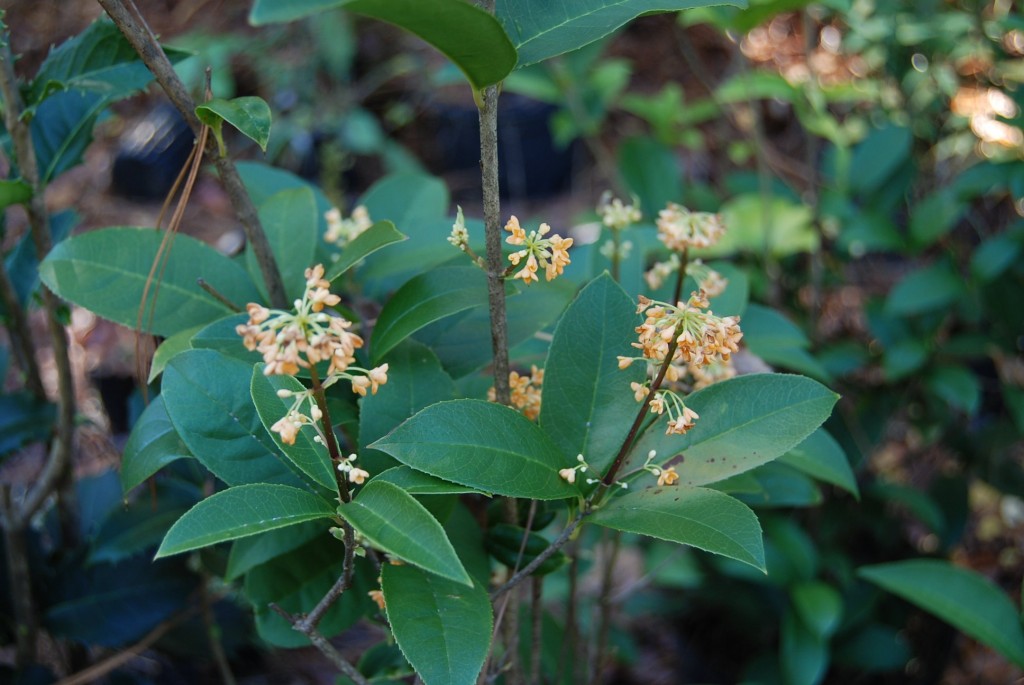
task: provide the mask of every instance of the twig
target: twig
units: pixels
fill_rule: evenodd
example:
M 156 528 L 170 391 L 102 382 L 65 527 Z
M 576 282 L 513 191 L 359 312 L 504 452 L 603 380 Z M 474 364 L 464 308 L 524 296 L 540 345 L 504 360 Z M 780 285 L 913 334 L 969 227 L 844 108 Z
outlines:
M 343 529 L 345 538 L 344 543 L 345 548 L 342 574 L 332 587 L 309 613 L 294 624 L 295 629 L 305 634 L 309 630 L 314 630 L 323 616 L 338 598 L 350 587 L 354 571 L 354 559 L 355 545 L 354 532 L 351 526 L 346 523 Z
M 209 586 L 211 575 L 208 571 L 203 571 L 201 585 L 199 590 L 203 623 L 206 631 L 207 639 L 213 659 L 221 676 L 221 680 L 224 685 L 236 685 L 236 680 L 224 651 L 220 636 L 220 628 L 216 621 L 210 600 Z
M 532 685 L 539 682 L 541 664 L 543 623 L 543 608 L 542 599 L 544 576 L 538 576 L 531 579 L 531 644 L 529 678 L 528 682 Z
M 359 671 L 321 634 L 313 627 L 308 627 L 304 630 L 300 630 L 321 653 L 330 660 L 333 665 L 346 676 L 358 685 L 369 685 L 369 683 Z M 290 614 L 275 603 L 270 603 L 270 608 L 281 616 L 299 630 L 297 626 L 298 619 Z
M 590 513 L 590 509 L 585 507 L 573 518 L 559 536 L 544 550 L 528 564 L 517 572 L 501 586 L 491 593 L 492 602 L 516 586 L 535 571 L 540 565 L 567 543 L 575 530 L 582 521 L 584 517 Z
M 238 313 L 243 311 L 243 309 L 218 291 L 203 278 L 198 278 L 197 283 L 202 289 L 219 301 L 234 312 Z
M 74 388 L 66 332 L 58 314 L 60 306 L 59 299 L 45 286 L 41 286 L 41 293 L 56 367 L 58 384 L 58 408 L 57 435 L 46 464 L 17 513 L 8 523 L 16 528 L 24 526 L 69 472 L 75 415 Z M 38 260 L 44 260 L 51 248 L 51 240 L 37 162 L 28 125 L 22 118 L 24 106 L 13 69 L 13 56 L 10 50 L 6 26 L 0 23 L 3 35 L 0 39 L 0 89 L 4 102 L 4 120 L 11 139 L 22 178 L 31 188 L 32 196 L 27 205 L 29 224 Z
M 621 532 L 615 530 L 611 535 L 609 558 L 604 561 L 604 567 L 602 573 L 600 593 L 598 598 L 599 612 L 599 625 L 597 635 L 597 647 L 593 656 L 593 666 L 592 670 L 595 675 L 595 681 L 609 660 L 607 650 L 613 611 L 615 606 L 612 594 L 615 579 L 614 572 L 621 546 Z
M 3 525 L 8 581 L 14 611 L 15 629 L 15 665 L 20 669 L 35 661 L 38 623 L 32 595 L 27 553 L 25 545 L 25 527 L 12 525 L 12 520 L 16 521 L 19 517 L 11 499 L 10 486 L 4 485 L 0 491 L 0 512 L 3 516 Z
M 46 400 L 46 395 L 34 351 L 35 347 L 32 341 L 26 314 L 20 303 L 15 289 L 8 275 L 5 260 L 0 260 L 0 299 L 3 303 L 9 323 L 7 329 L 12 339 L 16 360 L 25 373 L 26 384 L 32 395 L 41 400 Z
M 192 607 L 159 624 L 135 644 L 114 654 L 110 657 L 83 670 L 59 681 L 56 685 L 83 685 L 94 682 L 118 668 L 151 646 L 173 628 L 197 612 L 198 607 Z
M 135 49 L 174 105 L 198 137 L 202 126 L 195 113 L 195 102 L 178 76 L 163 50 L 131 0 L 97 0 Z M 227 156 L 221 156 L 215 140 L 209 139 L 206 146 L 207 152 L 214 161 L 222 182 L 255 255 L 273 307 L 284 308 L 288 304 L 284 286 L 276 261 L 253 204 L 232 161 Z

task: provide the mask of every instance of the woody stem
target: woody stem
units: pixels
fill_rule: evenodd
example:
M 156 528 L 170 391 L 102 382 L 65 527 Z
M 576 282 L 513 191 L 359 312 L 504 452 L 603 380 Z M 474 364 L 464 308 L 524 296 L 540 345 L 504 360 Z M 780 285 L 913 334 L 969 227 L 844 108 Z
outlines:
M 315 365 L 311 364 L 309 368 L 312 383 L 313 395 L 321 414 L 321 421 L 327 448 L 332 462 L 335 466 L 342 461 L 340 450 L 334 433 L 324 389 L 319 378 Z M 335 469 L 335 476 L 342 503 L 351 502 L 351 495 L 344 475 Z

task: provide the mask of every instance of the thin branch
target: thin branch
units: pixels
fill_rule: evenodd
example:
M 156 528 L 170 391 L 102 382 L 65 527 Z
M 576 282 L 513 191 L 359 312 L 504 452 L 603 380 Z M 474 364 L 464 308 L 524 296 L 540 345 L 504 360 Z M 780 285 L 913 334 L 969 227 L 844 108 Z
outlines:
M 172 629 L 198 611 L 197 607 L 192 607 L 159 624 L 135 644 L 114 654 L 110 657 L 66 678 L 58 681 L 56 685 L 83 685 L 94 682 L 123 665 L 150 647 Z
M 351 526 L 346 523 L 343 529 L 345 538 L 344 543 L 345 548 L 342 574 L 332 587 L 309 613 L 294 624 L 295 629 L 305 634 L 310 630 L 315 630 L 322 617 L 344 592 L 350 587 L 354 573 L 354 561 L 355 543 L 354 532 Z
M 46 286 L 41 286 L 41 293 L 57 373 L 58 387 L 58 407 L 57 434 L 48 459 L 41 473 L 28 493 L 19 511 L 8 523 L 16 528 L 24 526 L 69 473 L 75 414 L 74 389 L 67 334 L 59 317 L 60 301 Z M 35 153 L 28 124 L 21 118 L 24 108 L 13 67 L 13 56 L 10 49 L 6 26 L 0 22 L 0 90 L 5 104 L 4 118 L 22 178 L 31 188 L 32 196 L 27 205 L 28 219 L 37 257 L 42 262 L 52 247 L 49 226 Z
M 244 311 L 242 308 L 233 302 L 217 290 L 203 278 L 198 278 L 197 283 L 202 289 L 219 301 L 234 312 L 238 313 Z
M 297 626 L 299 619 L 293 616 L 276 604 L 270 603 L 270 608 L 280 615 L 297 630 L 307 637 L 314 646 L 340 671 L 357 685 L 369 685 L 369 683 L 361 673 L 321 634 L 313 627 L 309 627 L 305 630 L 300 630 Z
M 32 594 L 28 558 L 25 543 L 25 526 L 13 526 L 11 521 L 19 518 L 11 498 L 10 485 L 4 485 L 0 491 L 0 508 L 4 521 L 3 529 L 8 583 L 14 611 L 15 629 L 15 666 L 22 669 L 36 659 L 36 641 L 38 622 Z
M 195 113 L 196 104 L 182 81 L 177 75 L 163 50 L 131 0 L 97 0 L 134 48 L 198 138 L 202 126 Z M 232 161 L 227 157 L 221 156 L 215 140 L 209 139 L 205 149 L 214 161 L 222 182 L 255 256 L 273 306 L 284 309 L 288 303 L 286 293 L 276 261 L 253 204 Z
M 504 269 L 502 249 L 498 165 L 497 119 L 498 115 L 498 86 L 489 86 L 482 91 L 479 117 L 481 148 L 481 176 L 482 182 L 489 307 L 492 344 L 494 383 L 497 402 L 506 405 L 510 404 L 511 393 L 509 383 L 508 339 L 504 282 Z
M 584 517 L 590 513 L 590 509 L 584 506 L 569 523 L 559 536 L 544 550 L 528 564 L 516 573 L 490 595 L 492 602 L 515 587 L 531 574 L 542 564 L 569 541 L 573 533 L 582 521 Z
M 543 606 L 542 601 L 544 577 L 538 576 L 531 579 L 531 643 L 529 677 L 528 682 L 532 684 L 540 682 L 541 657 L 542 653 L 543 615 Z
M 7 329 L 12 341 L 16 359 L 25 374 L 26 384 L 29 390 L 37 399 L 45 400 L 46 396 L 34 350 L 35 346 L 32 340 L 27 318 L 6 268 L 6 260 L 0 260 L 0 299 L 4 306 L 9 323 Z

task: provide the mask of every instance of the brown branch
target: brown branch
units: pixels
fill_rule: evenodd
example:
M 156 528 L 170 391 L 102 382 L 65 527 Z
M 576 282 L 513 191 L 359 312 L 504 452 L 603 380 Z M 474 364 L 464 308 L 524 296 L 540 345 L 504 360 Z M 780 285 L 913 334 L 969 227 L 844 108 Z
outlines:
M 46 286 L 41 286 L 42 305 L 47 314 L 48 331 L 53 350 L 58 382 L 58 407 L 57 434 L 47 462 L 16 515 L 8 523 L 16 528 L 24 526 L 44 502 L 69 474 L 75 412 L 74 389 L 67 334 L 59 317 L 60 301 Z M 5 104 L 4 113 L 5 124 L 11 139 L 22 180 L 31 187 L 32 196 L 26 207 L 32 237 L 36 250 L 37 259 L 42 261 L 52 248 L 48 218 L 45 206 L 36 157 L 28 124 L 22 118 L 24 107 L 13 67 L 13 56 L 10 49 L 5 25 L 0 24 L 3 34 L 0 38 L 0 90 Z
M 342 574 L 332 587 L 309 613 L 295 622 L 292 627 L 306 635 L 309 630 L 315 630 L 322 617 L 344 592 L 350 587 L 354 573 L 355 549 L 355 538 L 353 528 L 347 522 L 344 526 L 344 544 L 345 548 Z
M 198 138 L 202 126 L 195 113 L 196 104 L 182 81 L 177 75 L 163 50 L 131 0 L 97 0 L 134 48 Z M 280 272 L 255 208 L 233 163 L 229 158 L 220 154 L 216 141 L 209 139 L 205 149 L 214 161 L 222 182 L 259 265 L 272 305 L 279 308 L 287 307 L 288 302 Z
M 0 512 L 3 516 L 3 528 L 9 589 L 11 593 L 15 624 L 15 664 L 17 668 L 23 668 L 34 661 L 36 656 L 36 638 L 38 627 L 38 621 L 32 595 L 27 553 L 25 545 L 25 527 L 12 525 L 19 517 L 11 499 L 10 486 L 4 485 L 0 491 Z
M 573 533 L 585 516 L 590 513 L 589 508 L 583 508 L 576 515 L 557 538 L 544 550 L 528 564 L 517 572 L 507 581 L 490 595 L 492 602 L 516 586 L 533 573 L 536 569 L 569 541 Z
M 314 646 L 342 673 L 358 685 L 369 685 L 369 683 L 361 673 L 321 634 L 313 627 L 307 627 L 304 631 L 298 628 L 299 619 L 293 616 L 276 604 L 270 603 L 270 608 L 281 616 L 297 630 L 307 637 Z
M 197 607 L 192 607 L 159 624 L 132 646 L 120 651 L 108 658 L 70 676 L 59 681 L 56 685 L 83 685 L 94 682 L 118 668 L 151 646 L 172 629 L 198 611 Z
M 34 351 L 35 347 L 31 338 L 27 317 L 7 272 L 5 260 L 0 260 L 0 300 L 3 304 L 9 321 L 7 329 L 12 341 L 16 360 L 25 373 L 26 385 L 33 396 L 40 400 L 46 400 L 46 395 Z

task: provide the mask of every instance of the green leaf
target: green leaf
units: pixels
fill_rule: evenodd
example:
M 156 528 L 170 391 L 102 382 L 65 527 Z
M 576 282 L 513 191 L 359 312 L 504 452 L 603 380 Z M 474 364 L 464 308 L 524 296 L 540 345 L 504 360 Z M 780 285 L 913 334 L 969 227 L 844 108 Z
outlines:
M 439 479 L 403 465 L 384 470 L 373 479 L 387 482 L 395 485 L 411 495 L 436 495 L 477 493 L 474 489 Z
M 640 198 L 643 213 L 647 218 L 657 217 L 657 213 L 669 202 L 679 202 L 682 191 L 682 178 L 678 160 L 671 149 L 650 137 L 641 136 L 626 139 L 619 149 L 619 158 L 618 162 L 621 173 L 630 190 Z
M 269 197 L 259 205 L 258 215 L 279 268 L 289 302 L 301 298 L 305 288 L 305 268 L 312 266 L 318 239 L 318 214 L 314 194 L 309 188 L 303 186 L 283 190 Z M 246 265 L 250 275 L 257 275 L 252 279 L 262 287 L 263 283 L 255 253 L 248 245 L 246 251 Z
M 743 193 L 722 204 L 720 212 L 729 229 L 717 244 L 699 252 L 704 256 L 720 256 L 745 251 L 761 254 L 767 248 L 772 255 L 781 258 L 804 252 L 812 252 L 818 247 L 819 237 L 812 221 L 812 212 L 808 206 L 785 197 L 773 196 L 762 198 L 758 193 Z
M 484 491 L 508 496 L 547 500 L 574 497 L 579 492 L 558 476 L 558 470 L 569 465 L 569 461 L 541 430 L 515 410 L 493 403 L 477 400 L 455 400 L 432 405 L 418 413 L 370 446 L 385 452 L 407 465 L 440 478 Z
M 0 211 L 9 206 L 27 202 L 32 196 L 32 189 L 27 183 L 20 179 L 15 179 L 11 180 L 0 180 Z
M 225 580 L 233 580 L 240 577 L 252 569 L 297 549 L 317 538 L 325 541 L 330 540 L 327 526 L 321 521 L 314 520 L 238 539 L 232 545 L 224 574 Z
M 786 685 L 817 685 L 822 682 L 827 670 L 830 655 L 827 643 L 824 639 L 816 635 L 801 622 L 795 611 L 789 610 L 784 614 L 781 627 L 780 646 L 780 661 Z
M 830 638 L 838 628 L 843 612 L 843 602 L 839 592 L 830 585 L 820 581 L 807 581 L 793 585 L 790 590 L 792 602 L 797 614 L 805 626 L 817 637 L 824 639 Z
M 203 326 L 194 326 L 180 331 L 167 338 L 158 346 L 153 355 L 147 382 L 152 383 L 161 375 L 168 362 L 178 354 L 192 348 L 191 340 L 196 333 L 204 328 Z
M 519 66 L 529 65 L 581 47 L 604 37 L 645 12 L 672 11 L 722 4 L 721 0 L 567 0 L 555 3 L 544 0 L 503 0 L 497 4 L 496 14 L 511 38 L 519 57 Z M 728 3 L 743 6 L 744 1 Z
M 768 363 L 798 372 L 807 374 L 820 380 L 829 381 L 829 374 L 807 351 L 811 344 L 802 330 L 774 309 L 751 303 L 746 309 L 741 320 L 741 325 L 744 335 L 744 342 L 753 353 Z
M 539 425 L 569 459 L 581 453 L 597 473 L 602 473 L 614 459 L 639 409 L 629 383 L 642 381 L 646 372 L 645 365 L 637 363 L 625 370 L 619 370 L 617 356 L 636 356 L 632 347 L 638 318 L 633 300 L 605 273 L 584 288 L 562 316 L 556 328 L 546 362 Z
M 824 428 L 818 428 L 802 442 L 780 457 L 779 461 L 817 479 L 840 487 L 859 498 L 859 492 L 856 479 L 843 449 Z
M 369 255 L 389 245 L 407 240 L 407 236 L 398 231 L 394 224 L 389 221 L 378 221 L 346 245 L 338 260 L 330 265 L 326 271 L 326 280 L 333 281 L 342 275 Z
M 1024 634 L 1018 614 L 1009 598 L 990 581 L 976 572 L 941 561 L 928 559 L 915 559 L 864 567 L 857 572 L 860 576 L 903 598 L 999 652 L 1019 666 L 1024 667 Z
M 56 415 L 56 407 L 48 401 L 42 401 L 27 392 L 18 392 L 0 395 L 0 456 L 8 454 L 31 442 L 44 441 L 52 436 Z
M 479 269 L 471 266 L 434 269 L 414 278 L 401 287 L 381 310 L 372 334 L 371 350 L 374 363 L 378 363 L 388 352 L 416 331 L 447 316 L 487 303 L 486 275 Z
M 913 136 L 909 128 L 890 124 L 880 129 L 872 131 L 867 138 L 857 145 L 853 152 L 850 164 L 849 183 L 851 191 L 868 195 L 879 189 L 906 161 L 911 153 Z
M 56 245 L 40 266 L 40 277 L 47 286 L 61 297 L 115 322 L 132 328 L 136 326 L 142 295 L 164 233 L 148 229 L 117 227 L 87 232 L 70 238 Z M 148 293 L 149 303 L 156 293 L 156 302 L 152 318 L 147 313 L 143 317 L 144 328 L 153 334 L 168 337 L 184 329 L 208 323 L 233 312 L 228 307 L 199 287 L 197 279 L 202 278 L 229 300 L 240 306 L 260 299 L 258 291 L 241 267 L 202 242 L 185 235 L 177 235 L 174 239 L 158 288 L 155 280 Z
M 54 92 L 65 90 L 89 91 L 103 95 L 109 102 L 126 97 L 145 87 L 154 78 L 135 50 L 117 27 L 106 19 L 93 22 L 83 31 L 52 50 L 40 66 L 25 95 L 26 104 L 31 108 L 37 105 Z M 164 49 L 172 63 L 179 61 L 188 54 L 181 51 Z
M 646 535 L 660 539 L 688 545 L 743 562 L 765 572 L 765 561 L 761 528 L 756 516 L 747 506 L 730 496 L 712 489 L 682 486 L 666 486 L 631 492 L 615 497 L 599 508 L 590 518 L 591 522 L 618 530 Z
M 777 462 L 762 465 L 735 478 L 717 482 L 714 488 L 730 493 L 732 483 L 737 479 L 744 481 L 742 491 L 735 493 L 737 498 L 752 507 L 760 509 L 775 507 L 804 507 L 815 506 L 821 503 L 823 499 L 822 493 L 813 480 L 795 469 Z M 754 483 L 753 488 L 746 481 Z
M 894 316 L 915 315 L 940 309 L 950 306 L 964 291 L 964 281 L 946 261 L 940 261 L 933 264 L 916 269 L 904 277 L 890 292 L 885 304 L 885 313 Z
M 250 14 L 250 23 L 256 25 L 277 21 L 288 21 L 332 7 L 342 7 L 346 10 L 394 24 L 418 36 L 450 59 L 465 75 L 474 89 L 478 90 L 500 81 L 512 71 L 516 63 L 516 52 L 503 28 L 491 14 L 464 0 L 337 0 L 333 2 L 322 0 L 257 0 Z
M 703 485 L 739 474 L 777 458 L 802 442 L 829 416 L 838 396 L 817 382 L 805 377 L 785 374 L 753 374 L 722 381 L 693 393 L 685 403 L 700 416 L 694 428 L 682 436 L 665 434 L 666 416 L 660 419 L 646 431 L 632 452 L 634 458 L 644 459 L 651 448 L 656 450 L 661 460 L 682 452 L 685 460 L 676 467 L 683 485 Z
M 430 349 L 414 341 L 408 340 L 387 355 L 385 359 L 389 365 L 389 380 L 377 393 L 368 395 L 360 400 L 359 431 L 360 458 L 365 469 L 375 474 L 395 465 L 395 461 L 384 453 L 366 447 L 374 441 L 385 436 L 397 426 L 417 412 L 437 402 L 454 399 L 456 395 L 454 383 L 441 367 L 436 357 Z
M 252 365 L 226 357 L 214 351 L 193 349 L 176 356 L 165 369 L 162 394 L 167 412 L 175 428 L 193 455 L 216 476 L 229 485 L 270 482 L 298 485 L 302 484 L 282 462 L 276 446 L 264 428 L 253 404 L 250 391 Z
M 38 106 L 30 124 L 31 137 L 36 153 L 41 185 L 45 185 L 64 172 L 80 163 L 85 150 L 92 141 L 92 132 L 100 114 L 110 102 L 101 95 L 77 90 L 55 93 Z
M 945 401 L 950 407 L 963 412 L 970 416 L 975 415 L 980 405 L 981 395 L 981 385 L 977 376 L 962 366 L 943 365 L 935 368 L 927 375 L 926 382 L 930 391 Z
M 215 494 L 199 502 L 169 529 L 155 557 L 163 557 L 316 519 L 334 518 L 333 506 L 324 499 L 307 491 L 284 485 L 260 483 L 233 487 Z
M 198 118 L 211 129 L 223 151 L 222 125 L 225 121 L 235 127 L 238 131 L 258 144 L 261 149 L 266 152 L 271 126 L 271 111 L 264 99 L 254 96 L 243 96 L 228 100 L 216 98 L 197 106 L 195 112 Z
M 340 505 L 338 512 L 364 537 L 376 547 L 422 569 L 465 585 L 472 583 L 442 527 L 426 508 L 398 486 L 375 478 L 361 488 L 353 501 Z
M 920 247 L 927 247 L 949 232 L 956 224 L 966 209 L 966 205 L 959 200 L 951 189 L 944 189 L 926 197 L 916 204 L 911 211 L 909 226 L 910 234 L 913 238 L 916 245 Z
M 250 25 L 259 26 L 274 23 L 290 22 L 344 4 L 346 0 L 254 0 L 249 16 Z
M 976 248 L 971 256 L 970 269 L 972 275 L 981 282 L 990 282 L 1003 273 L 1012 265 L 1017 262 L 1022 249 L 1022 242 L 1019 237 L 1005 233 L 1001 233 L 987 239 Z
M 324 445 L 314 442 L 313 438 L 316 434 L 312 427 L 299 430 L 293 445 L 284 443 L 278 433 L 272 431 L 270 427 L 287 414 L 293 403 L 293 397 L 282 398 L 277 395 L 278 390 L 287 390 L 296 393 L 306 392 L 305 386 L 292 376 L 282 375 L 266 376 L 263 372 L 265 364 L 258 364 L 253 368 L 250 388 L 252 399 L 263 425 L 282 453 L 303 473 L 316 483 L 337 495 L 338 488 L 330 458 Z
M 257 350 L 247 350 L 244 346 L 239 344 L 241 339 L 236 330 L 239 325 L 248 323 L 248 313 L 240 313 L 221 318 L 199 329 L 191 338 L 190 345 L 192 349 L 203 349 L 214 350 L 225 356 L 253 365 L 262 361 L 262 356 Z
M 116 563 L 159 545 L 168 529 L 201 497 L 198 488 L 173 481 L 164 481 L 150 493 L 144 494 L 125 506 L 116 508 L 102 523 L 89 550 L 88 563 L 93 564 L 105 562 Z
M 470 684 L 475 682 L 489 650 L 493 623 L 491 604 L 485 591 L 478 585 L 467 587 L 420 571 L 413 567 L 385 565 L 382 571 L 382 583 L 388 619 L 400 648 L 425 685 L 443 685 Z
M 139 485 L 165 466 L 179 459 L 193 457 L 187 447 L 178 435 L 167 414 L 162 394 L 153 399 L 140 416 L 133 427 L 123 451 L 120 475 L 122 487 L 126 493 Z

